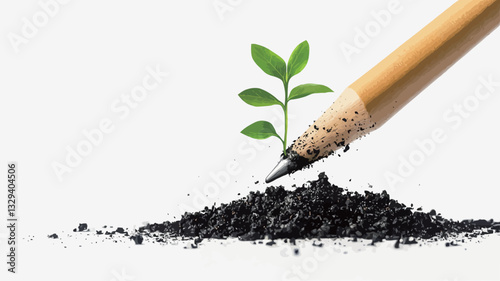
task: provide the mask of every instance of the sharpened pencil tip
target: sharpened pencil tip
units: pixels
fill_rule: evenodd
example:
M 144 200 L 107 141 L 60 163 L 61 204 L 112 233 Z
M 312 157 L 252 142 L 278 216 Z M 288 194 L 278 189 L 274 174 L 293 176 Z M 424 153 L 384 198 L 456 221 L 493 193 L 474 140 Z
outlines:
M 287 174 L 291 171 L 292 161 L 287 158 L 283 159 L 283 157 L 278 163 L 276 166 L 270 173 L 265 180 L 267 184 Z

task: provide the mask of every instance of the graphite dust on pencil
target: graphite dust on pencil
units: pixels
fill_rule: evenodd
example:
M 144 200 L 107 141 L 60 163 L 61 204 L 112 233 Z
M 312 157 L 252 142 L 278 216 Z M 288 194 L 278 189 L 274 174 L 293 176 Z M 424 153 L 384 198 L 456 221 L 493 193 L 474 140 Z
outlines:
M 268 183 L 282 176 L 297 171 L 318 160 L 326 157 L 341 148 L 346 148 L 348 144 L 381 126 L 424 89 L 499 25 L 500 21 L 500 0 L 459 0 L 416 34 L 347 88 L 323 115 L 318 119 L 287 149 L 286 157 L 282 158 L 266 179 Z

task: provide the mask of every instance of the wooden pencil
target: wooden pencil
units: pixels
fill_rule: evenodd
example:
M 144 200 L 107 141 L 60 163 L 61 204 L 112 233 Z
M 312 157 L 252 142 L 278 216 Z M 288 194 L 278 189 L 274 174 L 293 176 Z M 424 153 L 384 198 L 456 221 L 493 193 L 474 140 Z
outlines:
M 286 174 L 291 173 L 331 154 L 338 149 L 343 148 L 353 141 L 380 127 L 417 95 L 499 25 L 500 21 L 500 0 L 459 0 L 455 3 L 379 63 L 344 90 L 339 97 L 287 150 L 287 157 L 282 159 L 265 180 L 270 182 Z

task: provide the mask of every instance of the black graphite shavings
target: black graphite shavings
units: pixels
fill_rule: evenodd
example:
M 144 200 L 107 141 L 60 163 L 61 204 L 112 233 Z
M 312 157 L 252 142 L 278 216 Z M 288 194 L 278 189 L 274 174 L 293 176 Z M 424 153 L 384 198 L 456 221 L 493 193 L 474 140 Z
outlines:
M 459 245 L 451 240 L 456 239 L 458 235 L 471 239 L 480 235 L 485 235 L 500 231 L 500 224 L 489 220 L 473 220 L 455 221 L 444 218 L 434 210 L 422 213 L 421 208 L 413 211 L 413 205 L 409 207 L 391 198 L 384 190 L 381 194 L 364 190 L 364 194 L 349 191 L 331 184 L 324 173 L 320 173 L 317 180 L 309 182 L 293 190 L 287 190 L 281 186 L 270 186 L 263 192 L 250 192 L 247 196 L 219 206 L 207 207 L 198 212 L 186 213 L 178 221 L 148 224 L 135 230 L 128 231 L 120 226 L 113 230 L 98 230 L 91 232 L 86 223 L 82 223 L 72 231 L 89 233 L 117 243 L 124 238 L 138 245 L 148 242 L 157 243 L 170 243 L 167 241 L 191 240 L 192 244 L 184 248 L 196 249 L 204 239 L 216 239 L 237 238 L 244 241 L 271 239 L 264 244 L 271 246 L 275 245 L 274 239 L 283 239 L 283 242 L 295 245 L 295 239 L 348 238 L 355 243 L 358 239 L 370 239 L 372 245 L 383 240 L 395 240 L 394 248 L 399 248 L 401 244 L 416 244 L 423 240 L 433 241 L 446 240 L 448 247 Z M 313 246 L 322 247 L 324 243 L 314 242 Z M 49 236 L 49 238 L 58 239 L 57 233 Z M 261 240 L 257 244 L 263 244 Z
M 200 239 L 209 238 L 224 239 L 235 236 L 241 240 L 286 239 L 340 238 L 345 237 L 371 239 L 372 244 L 384 240 L 396 240 L 395 248 L 399 247 L 399 243 L 406 244 L 416 244 L 415 238 L 426 239 L 451 238 L 460 233 L 468 233 L 475 238 L 478 230 L 488 228 L 479 234 L 489 234 L 499 230 L 500 225 L 492 220 L 466 220 L 460 222 L 446 219 L 432 209 L 429 213 L 415 211 L 393 199 L 385 191 L 378 193 L 367 191 L 363 194 L 352 192 L 331 184 L 325 174 L 320 173 L 318 180 L 311 181 L 291 191 L 286 190 L 281 186 L 277 187 L 271 186 L 263 192 L 251 192 L 245 197 L 217 207 L 205 207 L 202 211 L 184 214 L 178 221 L 149 224 L 138 229 L 138 234 L 160 239 L 171 237 L 196 238 Z
M 292 149 L 291 145 L 287 150 L 287 158 L 291 160 L 290 165 L 288 168 L 288 173 L 293 173 L 299 170 L 310 167 L 312 165 L 311 164 L 308 159 L 300 155 Z M 284 158 L 284 156 L 282 153 L 281 157 Z

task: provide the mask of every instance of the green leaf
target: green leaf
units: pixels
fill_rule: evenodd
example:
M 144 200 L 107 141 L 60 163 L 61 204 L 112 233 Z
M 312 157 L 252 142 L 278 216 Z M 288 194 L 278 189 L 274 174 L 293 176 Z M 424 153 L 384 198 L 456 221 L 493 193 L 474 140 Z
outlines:
M 308 61 L 309 55 L 309 45 L 307 41 L 304 41 L 298 45 L 294 50 L 289 58 L 287 68 L 288 80 L 295 75 L 301 72 L 305 67 Z
M 299 99 L 315 93 L 320 93 L 333 92 L 331 89 L 323 85 L 315 84 L 310 84 L 312 83 L 308 84 L 303 84 L 296 87 L 291 91 L 288 100 Z
M 270 50 L 262 46 L 255 44 L 251 44 L 251 51 L 252 57 L 256 64 L 267 74 L 278 78 L 285 82 L 286 76 L 286 64 L 284 60 L 279 56 Z
M 246 103 L 253 106 L 259 107 L 264 106 L 279 105 L 283 107 L 285 106 L 275 97 L 271 94 L 266 91 L 259 88 L 251 88 L 246 90 L 245 90 L 239 94 L 239 97 Z
M 283 142 L 283 141 L 280 136 L 276 133 L 274 126 L 270 123 L 266 121 L 258 121 L 248 126 L 240 132 L 243 134 L 249 137 L 256 139 L 264 139 L 268 138 L 272 136 L 276 136 L 277 137 Z

